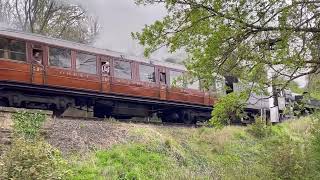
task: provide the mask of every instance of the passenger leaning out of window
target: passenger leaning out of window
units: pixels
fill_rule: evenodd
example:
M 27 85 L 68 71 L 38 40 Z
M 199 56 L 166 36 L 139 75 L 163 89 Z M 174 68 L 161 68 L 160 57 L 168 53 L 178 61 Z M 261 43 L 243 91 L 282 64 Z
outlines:
M 106 62 L 102 62 L 101 68 L 102 70 L 102 74 L 104 75 L 108 75 L 106 76 L 110 75 L 110 65 L 108 61 Z
M 38 64 L 41 65 L 42 65 L 42 51 L 40 50 L 33 50 L 33 61 Z

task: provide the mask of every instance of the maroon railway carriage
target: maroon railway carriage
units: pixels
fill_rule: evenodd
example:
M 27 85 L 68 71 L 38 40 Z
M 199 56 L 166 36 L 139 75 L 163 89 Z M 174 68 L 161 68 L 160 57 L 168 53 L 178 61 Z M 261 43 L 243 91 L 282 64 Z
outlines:
M 46 37 L 38 35 L 19 32 L 11 30 L 0 30 L 0 105 L 5 106 L 44 109 L 52 110 L 56 116 L 61 115 L 67 108 L 72 106 L 77 108 L 92 107 L 96 117 L 108 117 L 112 116 L 116 118 L 147 117 L 156 113 L 163 121 L 169 121 L 191 123 L 209 117 L 215 98 L 209 93 L 199 90 L 199 83 L 184 84 L 182 89 L 171 85 L 175 78 L 185 72 L 185 68 L 180 65 L 147 60 L 142 58 L 126 56 L 116 52 L 95 48 L 81 44 Z

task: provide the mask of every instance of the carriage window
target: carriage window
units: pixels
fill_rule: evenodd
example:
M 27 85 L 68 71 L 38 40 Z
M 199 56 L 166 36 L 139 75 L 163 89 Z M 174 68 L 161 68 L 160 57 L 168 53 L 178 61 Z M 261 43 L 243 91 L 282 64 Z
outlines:
M 151 66 L 143 65 L 139 65 L 139 71 L 140 81 L 149 82 L 155 82 L 155 68 Z
M 4 38 L 0 38 L 0 58 L 10 59 L 15 60 L 22 61 L 26 61 L 26 43 L 22 41 L 12 40 Z
M 197 81 L 190 83 L 189 82 L 187 86 L 189 89 L 200 90 L 200 84 L 198 79 Z
M 86 73 L 95 74 L 97 73 L 97 69 L 96 67 L 97 65 L 96 60 L 96 56 L 84 53 L 77 53 L 76 63 L 76 67 L 77 71 Z
M 184 77 L 182 77 L 183 73 L 182 72 L 174 71 L 171 70 L 170 73 L 170 85 L 175 85 L 179 87 L 184 87 L 184 84 L 182 79 L 180 79 Z
M 32 56 L 33 60 L 40 64 L 42 64 L 43 55 L 43 51 L 40 49 L 32 49 Z
M 54 66 L 66 68 L 71 68 L 71 50 L 67 49 L 57 48 L 51 48 L 50 46 L 49 53 L 49 64 L 50 66 Z
M 109 76 L 110 74 L 110 62 L 108 61 L 102 61 L 101 64 L 101 71 L 103 76 Z
M 160 72 L 160 83 L 165 84 L 166 84 L 166 73 L 164 72 Z
M 114 64 L 114 71 L 115 77 L 126 79 L 132 79 L 131 65 L 130 62 L 120 61 L 115 61 Z

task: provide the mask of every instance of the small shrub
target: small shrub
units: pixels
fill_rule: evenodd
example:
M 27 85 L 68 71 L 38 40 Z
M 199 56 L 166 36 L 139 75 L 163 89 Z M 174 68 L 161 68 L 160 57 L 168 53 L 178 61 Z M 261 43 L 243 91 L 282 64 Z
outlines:
M 266 137 L 271 134 L 271 126 L 266 125 L 266 122 L 259 117 L 256 118 L 254 123 L 248 127 L 247 132 L 253 136 L 257 138 L 262 138 Z
M 223 126 L 230 125 L 231 121 L 236 118 L 239 118 L 243 113 L 243 108 L 245 107 L 245 103 L 246 94 L 244 93 L 241 94 L 237 93 L 231 93 L 221 98 L 217 104 L 216 103 L 214 109 L 212 112 L 212 117 L 209 122 L 209 124 L 213 126 L 218 128 L 222 128 Z
M 0 162 L 0 179 L 26 179 L 24 180 L 33 179 L 62 179 L 67 176 L 71 172 L 67 170 L 66 164 L 61 157 L 60 152 L 53 148 L 47 143 L 42 140 L 38 140 L 33 142 L 27 141 L 23 138 L 17 138 L 13 140 L 11 148 L 1 157 Z
M 82 123 L 80 125 L 80 129 L 82 129 L 86 127 L 86 125 Z
M 172 146 L 172 141 L 170 139 L 166 139 L 165 142 L 165 146 L 170 149 Z
M 304 148 L 304 144 L 292 140 L 288 137 L 281 139 L 281 143 L 276 147 L 272 147 L 271 150 L 272 154 L 271 159 L 265 160 L 271 162 L 272 170 L 279 179 L 305 179 L 308 174 L 308 165 L 306 149 Z
M 32 139 L 39 135 L 39 132 L 42 125 L 45 120 L 45 115 L 40 113 L 32 113 L 24 111 L 22 112 L 18 112 L 13 114 L 14 127 L 14 131 L 16 135 L 29 139 Z

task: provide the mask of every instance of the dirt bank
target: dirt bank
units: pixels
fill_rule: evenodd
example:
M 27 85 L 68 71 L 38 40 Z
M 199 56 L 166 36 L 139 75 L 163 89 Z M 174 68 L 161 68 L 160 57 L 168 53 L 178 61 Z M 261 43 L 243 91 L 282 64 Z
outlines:
M 50 119 L 47 123 L 45 127 L 46 133 L 46 138 L 49 143 L 55 147 L 59 148 L 63 153 L 82 152 L 86 152 L 90 150 L 110 148 L 112 145 L 125 142 L 128 137 L 128 127 L 120 123 L 104 121 L 90 121 L 67 119 Z

